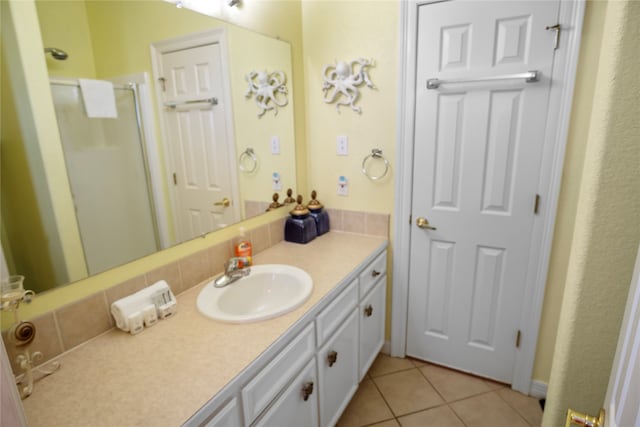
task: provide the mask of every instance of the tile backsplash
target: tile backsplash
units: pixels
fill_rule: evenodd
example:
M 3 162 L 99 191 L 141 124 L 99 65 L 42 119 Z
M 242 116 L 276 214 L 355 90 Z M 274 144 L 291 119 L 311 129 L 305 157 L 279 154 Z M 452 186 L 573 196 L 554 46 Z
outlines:
M 64 306 L 29 320 L 35 324 L 37 331 L 35 338 L 30 344 L 17 348 L 7 340 L 7 331 L 3 331 L 2 335 L 14 373 L 21 373 L 20 369 L 15 362 L 16 356 L 26 350 L 43 352 L 44 357 L 41 362 L 45 363 L 61 354 L 82 343 L 109 330 L 115 326 L 109 307 L 114 301 L 134 293 L 163 279 L 168 282 L 174 294 L 178 295 L 207 279 L 222 272 L 224 263 L 229 257 L 233 256 L 233 247 L 240 240 L 238 236 L 135 277 L 110 288 Z M 331 225 L 331 230 L 388 237 L 389 227 L 389 215 L 342 210 L 328 209 Z M 283 241 L 285 218 L 281 218 L 249 231 L 246 236 L 252 243 L 254 255 L 270 247 Z

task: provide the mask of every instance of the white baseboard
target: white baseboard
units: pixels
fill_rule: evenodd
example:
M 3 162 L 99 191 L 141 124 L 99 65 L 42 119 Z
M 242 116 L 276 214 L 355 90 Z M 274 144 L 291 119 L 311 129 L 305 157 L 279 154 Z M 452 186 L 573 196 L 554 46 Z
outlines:
M 530 394 L 532 397 L 539 398 L 546 398 L 548 384 L 540 381 L 536 381 L 534 380 L 531 385 Z
M 385 340 L 385 341 L 380 351 L 382 353 L 386 355 L 390 355 L 391 344 L 389 340 Z

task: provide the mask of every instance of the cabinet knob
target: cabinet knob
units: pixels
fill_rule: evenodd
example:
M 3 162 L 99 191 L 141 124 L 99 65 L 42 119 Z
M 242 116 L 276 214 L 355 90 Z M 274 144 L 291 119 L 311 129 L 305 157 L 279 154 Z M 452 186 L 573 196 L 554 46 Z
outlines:
M 373 312 L 373 308 L 371 304 L 368 304 L 364 309 L 364 313 L 366 317 L 371 317 Z
M 371 274 L 373 276 L 371 277 L 376 277 L 380 275 L 381 273 L 381 272 L 374 270 L 373 270 Z
M 330 367 L 331 367 L 336 363 L 338 354 L 336 351 L 330 351 L 328 354 L 327 359 L 329 366 Z
M 303 385 L 302 392 L 303 397 L 304 401 L 307 401 L 309 397 L 313 392 L 314 387 L 314 383 L 312 382 L 308 382 Z

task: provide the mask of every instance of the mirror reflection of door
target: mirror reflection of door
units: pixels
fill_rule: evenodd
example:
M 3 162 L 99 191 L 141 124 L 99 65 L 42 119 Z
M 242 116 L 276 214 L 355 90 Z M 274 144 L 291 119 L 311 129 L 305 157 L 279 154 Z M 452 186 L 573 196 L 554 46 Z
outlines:
M 219 42 L 160 53 L 161 84 L 164 107 L 163 114 L 167 153 L 170 157 L 170 172 L 173 189 L 173 208 L 177 241 L 183 241 L 226 226 L 240 220 L 239 198 L 237 191 L 234 162 L 235 152 L 229 133 L 225 110 L 229 105 L 224 88 L 229 86 L 222 70 L 222 50 Z

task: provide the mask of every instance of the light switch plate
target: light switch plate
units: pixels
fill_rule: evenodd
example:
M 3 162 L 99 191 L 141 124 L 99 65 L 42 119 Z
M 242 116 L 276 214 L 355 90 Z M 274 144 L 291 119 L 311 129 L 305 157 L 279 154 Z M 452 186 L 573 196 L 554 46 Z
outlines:
M 270 143 L 271 147 L 271 153 L 275 155 L 281 154 L 280 153 L 280 140 L 278 136 L 272 136 L 271 139 Z
M 341 136 L 337 136 L 336 140 L 337 144 L 337 154 L 340 155 L 344 155 L 344 156 L 348 155 L 348 137 L 345 135 L 339 135 Z

